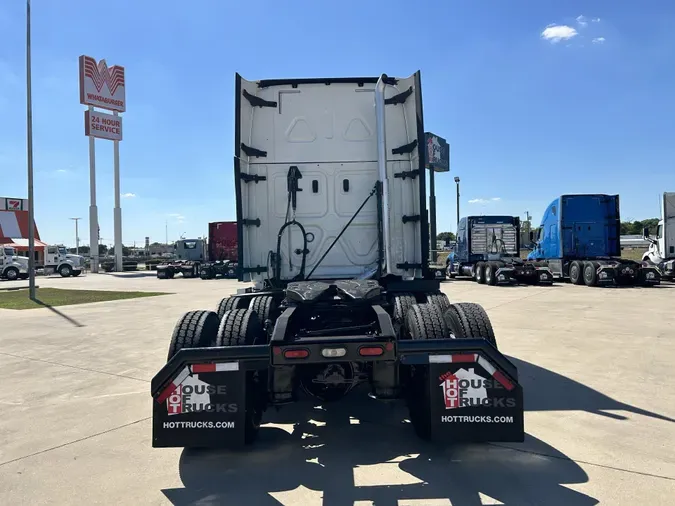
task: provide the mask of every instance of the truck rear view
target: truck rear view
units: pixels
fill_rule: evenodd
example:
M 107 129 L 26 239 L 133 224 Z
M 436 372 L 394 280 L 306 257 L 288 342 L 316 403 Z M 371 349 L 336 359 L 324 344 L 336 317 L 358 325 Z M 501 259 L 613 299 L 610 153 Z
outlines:
M 238 269 L 238 229 L 236 221 L 209 222 L 208 257 L 209 261 L 201 266 L 200 275 L 201 279 L 214 279 L 218 277 L 227 278 L 233 278 L 237 277 Z
M 153 379 L 153 446 L 235 446 L 255 440 L 265 409 L 310 397 L 322 402 L 337 401 L 362 386 L 377 400 L 399 400 L 408 406 L 410 424 L 421 438 L 450 441 L 522 441 L 524 437 L 522 394 L 515 366 L 498 351 L 494 331 L 483 307 L 470 303 L 450 303 L 429 268 L 429 228 L 426 208 L 424 135 L 420 74 L 404 78 L 386 77 L 297 79 L 248 81 L 236 75 L 234 172 L 237 208 L 239 279 L 255 284 L 221 300 L 214 310 L 189 311 L 178 321 L 169 345 L 167 363 Z
M 618 195 L 594 194 L 580 194 L 559 196 L 547 208 L 543 216 L 539 230 L 535 249 L 529 254 L 528 259 L 546 261 L 554 276 L 558 278 L 568 279 L 574 284 L 591 286 L 612 284 L 623 286 L 637 285 L 650 286 L 660 283 L 660 275 L 656 269 L 645 264 L 621 258 L 620 234 L 621 224 Z

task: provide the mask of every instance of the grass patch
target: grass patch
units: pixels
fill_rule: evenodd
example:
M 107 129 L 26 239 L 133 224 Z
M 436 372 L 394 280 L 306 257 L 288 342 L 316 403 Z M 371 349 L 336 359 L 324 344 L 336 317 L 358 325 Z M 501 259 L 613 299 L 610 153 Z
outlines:
M 49 288 L 37 288 L 36 293 L 37 302 L 30 300 L 28 294 L 28 289 L 14 290 L 0 292 L 0 309 L 9 309 L 18 310 L 81 304 L 99 302 L 165 295 L 168 293 L 162 292 L 107 291 L 89 290 L 76 290 Z

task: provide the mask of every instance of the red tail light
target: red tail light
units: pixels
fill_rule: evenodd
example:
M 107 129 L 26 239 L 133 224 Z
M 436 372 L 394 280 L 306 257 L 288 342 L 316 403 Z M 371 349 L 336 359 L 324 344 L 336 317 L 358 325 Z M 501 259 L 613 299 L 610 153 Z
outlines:
M 289 359 L 300 359 L 305 358 L 309 356 L 309 351 L 305 349 L 288 349 L 290 350 L 285 350 L 283 353 L 284 358 Z
M 361 347 L 359 350 L 359 354 L 362 356 L 379 356 L 383 354 L 384 352 L 383 348 L 379 346 L 376 346 L 372 347 Z

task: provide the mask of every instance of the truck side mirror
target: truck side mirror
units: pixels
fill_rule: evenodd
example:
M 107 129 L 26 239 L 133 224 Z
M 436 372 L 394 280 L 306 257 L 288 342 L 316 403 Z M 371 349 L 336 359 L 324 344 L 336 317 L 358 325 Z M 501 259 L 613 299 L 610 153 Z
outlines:
M 643 229 L 643 237 L 648 238 L 650 235 L 648 226 Z

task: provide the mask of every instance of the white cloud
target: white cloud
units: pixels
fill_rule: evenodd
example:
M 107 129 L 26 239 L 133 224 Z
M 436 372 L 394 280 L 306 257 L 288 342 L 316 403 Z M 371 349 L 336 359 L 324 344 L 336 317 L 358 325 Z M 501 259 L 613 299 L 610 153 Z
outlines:
M 69 172 L 65 169 L 59 169 L 55 171 L 58 173 L 64 174 Z
M 577 23 L 582 27 L 585 27 L 588 23 L 587 19 L 585 16 L 581 15 L 576 18 Z
M 121 197 L 126 199 L 131 198 L 137 197 L 136 196 L 136 194 L 128 192 L 127 193 L 121 194 Z
M 600 22 L 600 18 L 598 17 L 594 18 L 592 20 L 593 23 L 598 23 Z
M 596 37 L 598 38 L 595 38 L 591 41 L 595 44 L 602 44 L 607 40 L 603 37 Z
M 181 223 L 185 222 L 185 217 L 179 213 L 172 213 L 168 215 L 169 217 L 174 219 L 176 222 L 177 223 L 181 224 Z
M 557 43 L 563 40 L 568 40 L 578 35 L 578 32 L 572 27 L 565 25 L 550 25 L 541 33 L 541 37 L 546 40 L 550 41 L 552 43 Z
M 501 201 L 500 200 L 502 199 L 499 197 L 495 197 L 487 199 L 482 198 L 470 199 L 467 203 L 474 204 L 487 204 L 491 202 Z

